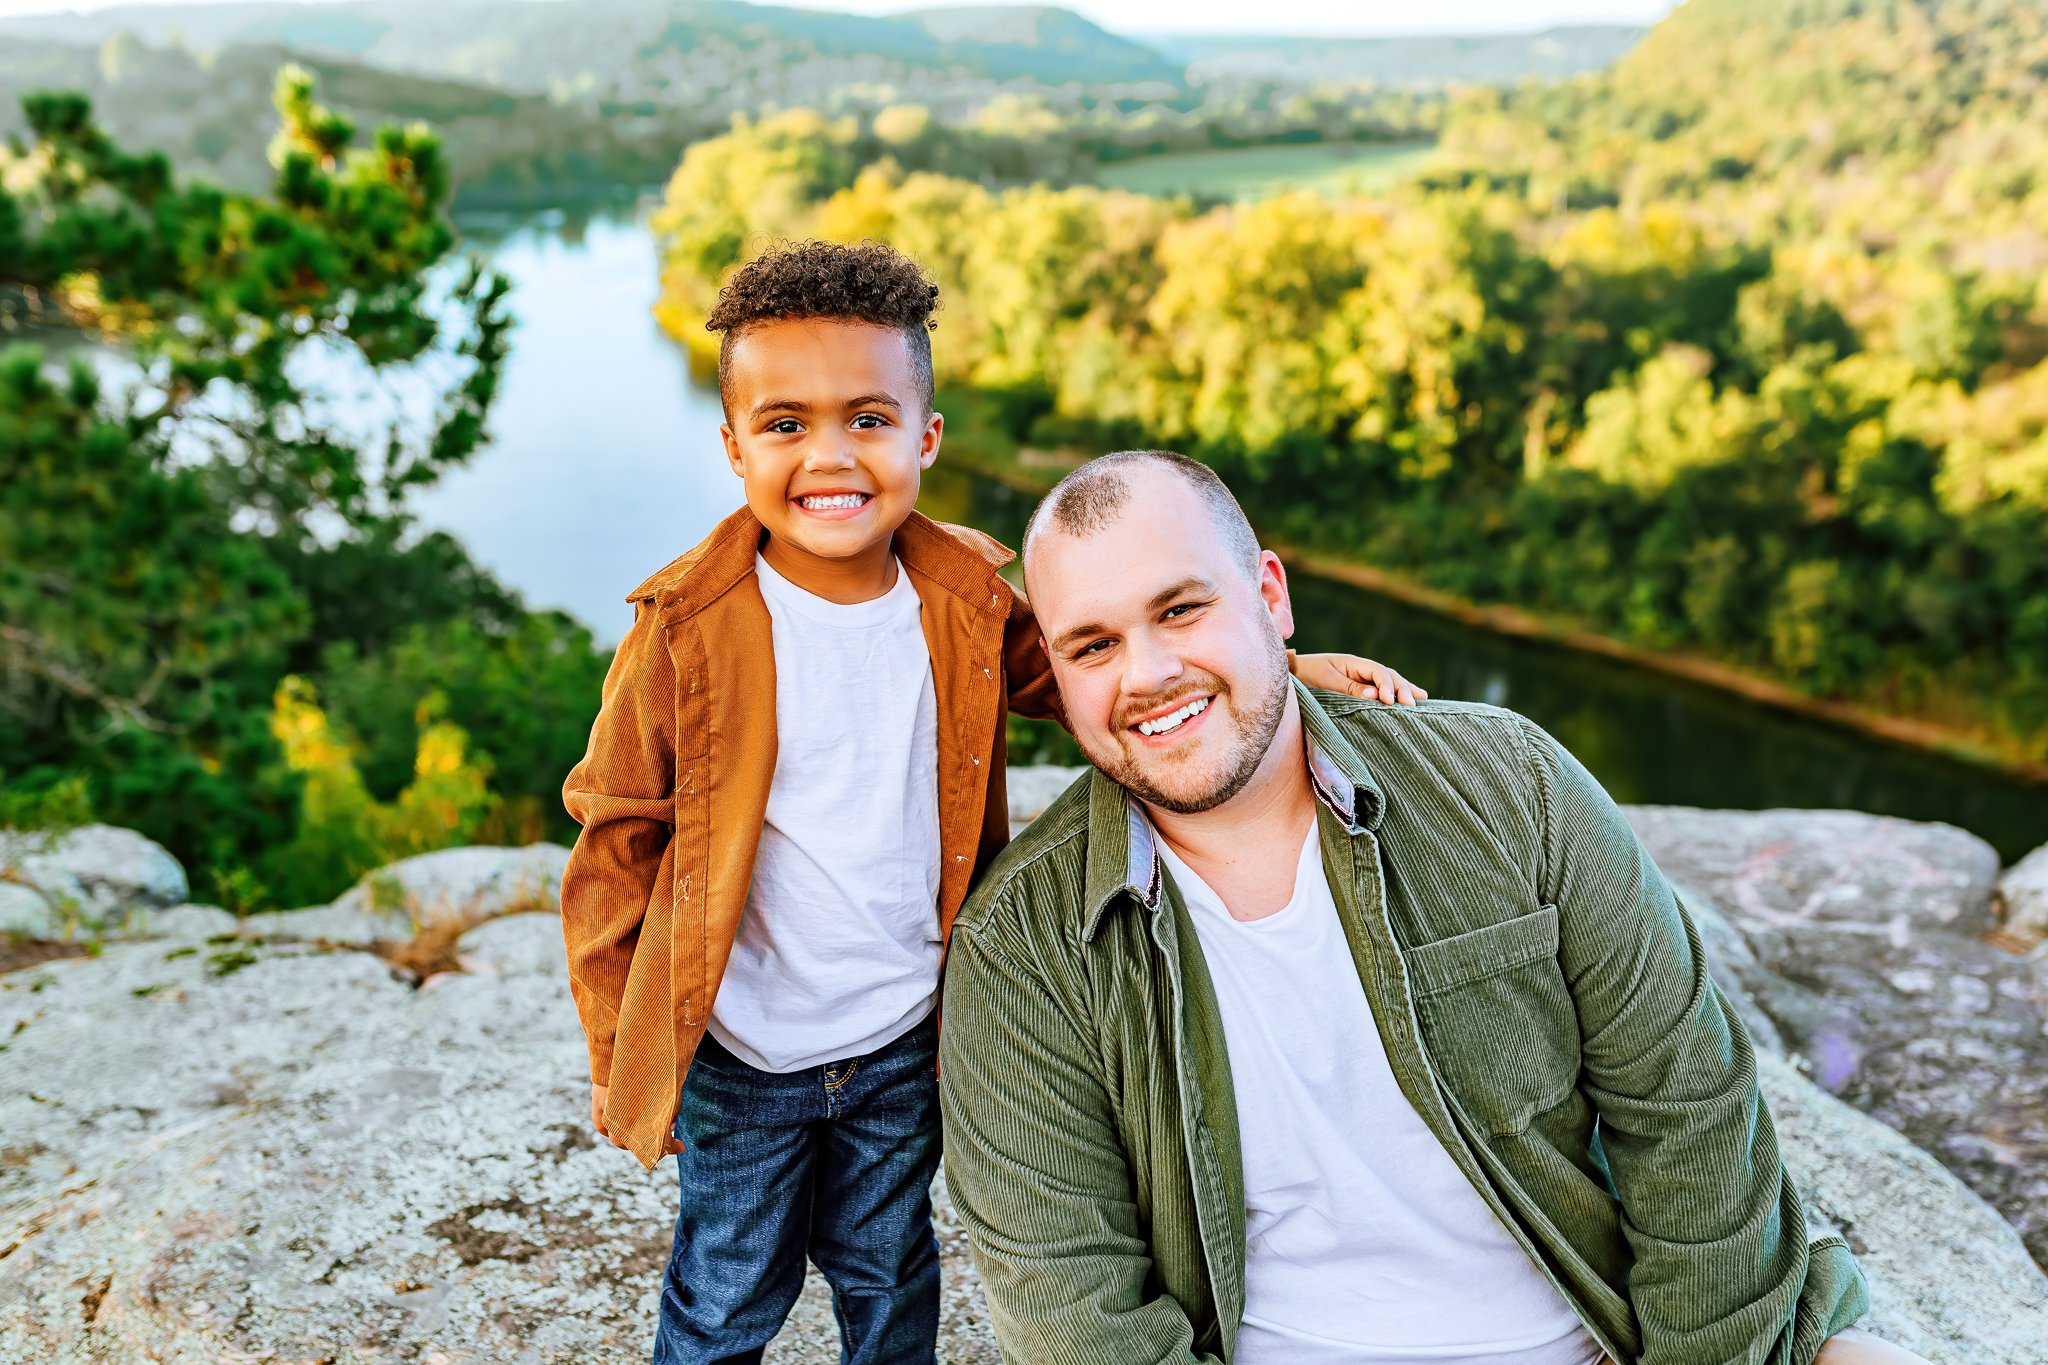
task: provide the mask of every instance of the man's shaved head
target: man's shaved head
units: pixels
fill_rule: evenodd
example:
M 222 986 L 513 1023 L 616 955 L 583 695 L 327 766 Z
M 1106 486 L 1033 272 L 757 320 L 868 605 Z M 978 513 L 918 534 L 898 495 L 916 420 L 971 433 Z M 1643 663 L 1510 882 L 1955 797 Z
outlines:
M 1175 477 L 1193 489 L 1210 512 L 1217 533 L 1232 561 L 1250 578 L 1258 576 L 1260 549 L 1257 538 L 1235 497 L 1209 466 L 1182 454 L 1163 450 L 1127 450 L 1110 453 L 1089 461 L 1062 479 L 1040 503 L 1027 527 L 1023 542 L 1027 568 L 1035 540 L 1046 529 L 1077 537 L 1089 536 L 1118 520 L 1134 492 L 1133 476 L 1156 471 Z

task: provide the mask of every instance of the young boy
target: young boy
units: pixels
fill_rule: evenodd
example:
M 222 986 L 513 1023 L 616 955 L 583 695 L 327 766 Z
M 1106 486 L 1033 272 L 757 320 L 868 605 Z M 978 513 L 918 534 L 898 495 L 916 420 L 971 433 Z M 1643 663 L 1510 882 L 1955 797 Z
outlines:
M 572 991 L 588 1038 L 595 1128 L 648 1166 L 678 1152 L 682 1195 L 652 1359 L 659 1365 L 758 1360 L 800 1291 L 807 1256 L 830 1283 L 850 1365 L 934 1361 L 940 1280 L 928 1193 L 939 1159 L 935 1006 L 947 932 L 973 878 L 1005 843 L 1004 712 L 1058 717 L 1057 695 L 1027 605 L 996 572 L 1012 555 L 980 532 L 932 523 L 912 507 L 940 445 L 928 332 L 937 292 L 915 264 L 883 246 L 811 243 L 768 252 L 732 277 L 706 326 L 721 335 L 722 440 L 747 504 L 632 593 L 636 618 L 615 655 L 586 755 L 566 779 L 565 804 L 583 827 L 563 880 L 562 905 Z M 1348 656 L 1307 656 L 1296 669 L 1305 681 L 1399 701 L 1422 695 L 1389 671 Z

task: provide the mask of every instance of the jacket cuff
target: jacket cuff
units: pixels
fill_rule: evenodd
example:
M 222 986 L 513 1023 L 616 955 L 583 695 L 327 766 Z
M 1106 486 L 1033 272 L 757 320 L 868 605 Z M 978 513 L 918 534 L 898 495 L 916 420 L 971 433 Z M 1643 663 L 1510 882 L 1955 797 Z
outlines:
M 590 1061 L 590 1077 L 593 1084 L 609 1086 L 611 1080 L 613 1060 L 613 1044 L 609 1041 L 600 1041 L 593 1038 L 587 1038 Z
M 1791 1361 L 1798 1365 L 1810 1365 L 1826 1340 L 1867 1314 L 1870 1306 L 1864 1274 L 1845 1242 L 1840 1236 L 1825 1236 L 1809 1244 L 1807 1269 L 1794 1316 Z

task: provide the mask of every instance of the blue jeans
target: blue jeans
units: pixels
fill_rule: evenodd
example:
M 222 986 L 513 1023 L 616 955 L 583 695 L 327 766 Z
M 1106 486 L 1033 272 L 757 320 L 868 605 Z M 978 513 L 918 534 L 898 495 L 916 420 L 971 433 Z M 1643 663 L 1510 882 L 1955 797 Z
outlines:
M 936 1019 L 932 1016 L 876 1052 L 786 1074 L 764 1072 L 740 1060 L 707 1033 L 687 1075 L 675 1131 L 685 1149 L 678 1157 L 681 1191 L 673 1250 L 664 1276 L 653 1365 L 756 1365 L 800 1293 L 807 1255 L 829 1283 L 841 1332 L 844 1365 L 935 1365 L 940 1293 L 938 1249 L 931 1225 L 930 1187 L 941 1155 L 936 1076 Z

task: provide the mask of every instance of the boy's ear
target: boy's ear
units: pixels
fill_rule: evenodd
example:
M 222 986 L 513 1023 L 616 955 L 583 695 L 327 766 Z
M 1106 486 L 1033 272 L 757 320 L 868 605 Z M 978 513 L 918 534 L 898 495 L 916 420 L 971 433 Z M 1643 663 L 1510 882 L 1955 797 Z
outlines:
M 935 462 L 942 439 L 944 420 L 943 415 L 935 411 L 928 415 L 920 447 L 920 468 L 925 469 L 931 468 Z
M 744 478 L 744 462 L 738 443 L 729 423 L 720 425 L 720 433 L 729 464 L 734 474 Z

